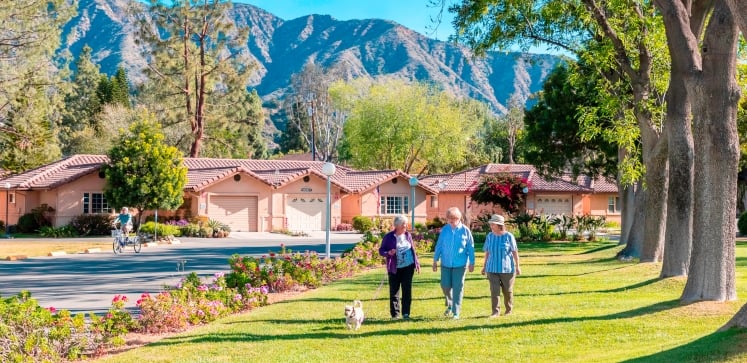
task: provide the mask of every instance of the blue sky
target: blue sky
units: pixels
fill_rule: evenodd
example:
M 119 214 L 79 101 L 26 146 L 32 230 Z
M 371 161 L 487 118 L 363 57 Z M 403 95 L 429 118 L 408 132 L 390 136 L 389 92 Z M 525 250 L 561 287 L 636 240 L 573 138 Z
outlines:
M 451 16 L 444 10 L 444 20 L 433 33 L 434 24 L 430 20 L 438 15 L 439 9 L 428 6 L 429 0 L 233 0 L 234 3 L 248 3 L 261 8 L 283 19 L 288 20 L 311 14 L 330 15 L 339 20 L 362 19 L 375 18 L 391 20 L 430 37 L 442 40 L 446 40 L 453 31 L 451 23 Z

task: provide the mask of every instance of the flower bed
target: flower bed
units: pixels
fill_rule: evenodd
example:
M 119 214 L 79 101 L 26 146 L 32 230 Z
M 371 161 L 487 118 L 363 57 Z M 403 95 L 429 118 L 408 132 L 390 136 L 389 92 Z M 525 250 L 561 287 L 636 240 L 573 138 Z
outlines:
M 281 251 L 258 258 L 234 255 L 229 261 L 231 273 L 218 273 L 205 281 L 192 272 L 175 286 L 167 286 L 164 291 L 156 294 L 143 293 L 137 301 L 138 314 L 134 316 L 124 308 L 129 299 L 122 295 L 115 296 L 108 312 L 102 316 L 77 314 L 73 317 L 69 311 L 41 307 L 26 291 L 12 297 L 0 299 L 0 361 L 48 361 L 52 362 L 76 359 L 87 356 L 96 356 L 125 343 L 125 335 L 131 331 L 149 334 L 182 331 L 190 326 L 207 323 L 229 314 L 248 310 L 268 304 L 268 293 L 288 291 L 304 287 L 314 288 L 337 279 L 351 276 L 362 268 L 380 266 L 384 260 L 378 254 L 380 238 L 372 235 L 341 256 L 333 259 L 325 259 L 315 252 L 294 253 L 281 245 Z

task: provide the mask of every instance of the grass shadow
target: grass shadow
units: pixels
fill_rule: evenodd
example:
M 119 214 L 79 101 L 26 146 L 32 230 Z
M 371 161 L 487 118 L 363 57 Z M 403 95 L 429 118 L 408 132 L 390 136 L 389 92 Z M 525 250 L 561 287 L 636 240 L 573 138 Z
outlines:
M 686 344 L 667 349 L 660 352 L 649 355 L 623 361 L 629 363 L 662 362 L 721 362 L 740 357 L 744 360 L 744 354 L 747 353 L 747 347 L 744 342 L 747 340 L 747 329 L 728 329 L 730 330 L 715 332 Z
M 417 327 L 418 320 L 427 321 L 437 320 L 424 318 L 410 321 L 377 319 L 372 322 L 366 322 L 361 330 L 356 332 L 344 330 L 339 319 L 309 320 L 305 323 L 314 324 L 322 323 L 326 325 L 315 332 L 281 334 L 235 333 L 211 333 L 204 335 L 187 335 L 167 338 L 147 345 L 152 347 L 185 344 L 192 344 L 258 341 L 295 341 L 320 339 L 324 340 L 337 339 L 355 339 L 372 336 L 402 336 L 412 334 L 439 334 L 459 331 L 492 330 L 537 325 L 570 323 L 581 321 L 599 321 L 632 318 L 659 312 L 679 306 L 679 300 L 670 300 L 630 310 L 606 315 L 583 317 L 570 317 L 530 320 L 491 325 L 485 324 L 472 324 L 449 327 Z M 365 325 L 382 325 L 387 324 L 410 325 L 410 328 L 396 328 L 385 330 L 366 331 L 365 326 Z M 249 320 L 239 322 L 248 324 L 259 322 L 284 324 L 289 321 L 298 322 L 295 320 L 279 319 Z M 485 317 L 475 317 L 473 318 L 464 318 L 459 322 L 484 321 Z M 331 328 L 329 324 L 335 324 Z

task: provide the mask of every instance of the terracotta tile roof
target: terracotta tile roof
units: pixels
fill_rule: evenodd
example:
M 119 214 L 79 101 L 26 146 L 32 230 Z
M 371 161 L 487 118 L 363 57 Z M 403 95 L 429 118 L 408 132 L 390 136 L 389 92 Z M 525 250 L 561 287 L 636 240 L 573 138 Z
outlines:
M 274 160 L 287 160 L 306 161 L 310 161 L 312 160 L 312 156 L 310 152 L 309 152 L 304 153 L 286 154 L 279 158 Z
M 594 191 L 596 193 L 617 193 L 619 190 L 617 183 L 613 180 L 608 179 L 604 177 L 591 180 L 590 186 Z
M 327 177 L 321 172 L 324 162 L 319 161 L 231 159 L 207 158 L 184 158 L 184 164 L 188 169 L 186 190 L 198 191 L 239 173 L 256 179 L 276 189 L 310 174 L 323 179 Z M 593 180 L 585 176 L 580 177 L 574 182 L 569 175 L 558 178 L 545 180 L 539 176 L 531 165 L 515 164 L 489 164 L 452 174 L 429 175 L 421 178 L 418 186 L 430 194 L 441 192 L 469 192 L 475 188 L 481 175 L 502 172 L 507 172 L 530 180 L 533 191 L 590 193 L 593 192 L 617 192 L 617 186 L 614 182 L 604 179 Z M 97 171 L 109 159 L 104 155 L 74 155 L 50 164 L 2 179 L 0 183 L 10 182 L 12 189 L 28 190 L 33 189 L 51 189 Z M 331 178 L 331 182 L 347 193 L 362 193 L 395 178 L 409 180 L 410 175 L 398 170 L 357 171 L 343 166 L 337 166 L 336 172 Z
M 56 162 L 33 169 L 20 174 L 13 175 L 3 180 L 2 183 L 9 182 L 12 189 L 30 190 L 31 189 L 51 189 L 84 176 L 98 171 L 103 163 L 107 162 L 108 158 L 104 155 L 88 155 L 82 154 L 64 158 Z
M 485 174 L 508 173 L 525 178 L 531 183 L 530 190 L 540 192 L 565 192 L 582 193 L 605 192 L 617 192 L 617 187 L 615 183 L 607 180 L 599 181 L 593 181 L 587 176 L 582 176 L 573 181 L 569 175 L 565 175 L 559 178 L 544 178 L 538 174 L 532 165 L 520 164 L 487 164 L 482 166 L 451 174 L 430 175 L 420 178 L 422 182 L 434 189 L 443 192 L 455 192 L 460 193 L 471 192 L 477 185 L 481 176 Z

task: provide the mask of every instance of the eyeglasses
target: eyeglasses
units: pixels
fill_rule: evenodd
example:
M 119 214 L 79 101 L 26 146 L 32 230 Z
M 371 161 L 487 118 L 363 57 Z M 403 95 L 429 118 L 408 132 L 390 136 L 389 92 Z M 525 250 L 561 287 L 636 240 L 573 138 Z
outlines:
M 447 220 L 452 221 L 457 221 L 461 219 L 461 217 L 447 217 Z

